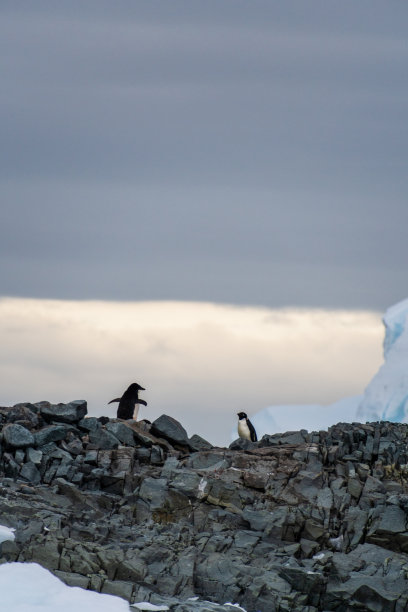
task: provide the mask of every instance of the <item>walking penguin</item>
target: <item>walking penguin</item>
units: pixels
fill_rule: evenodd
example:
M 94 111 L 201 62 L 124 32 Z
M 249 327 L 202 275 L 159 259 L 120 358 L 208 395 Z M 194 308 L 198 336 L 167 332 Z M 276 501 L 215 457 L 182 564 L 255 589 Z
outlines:
M 117 413 L 117 418 L 127 420 L 132 419 L 137 420 L 137 416 L 139 408 L 138 405 L 141 404 L 147 406 L 146 402 L 138 397 L 139 390 L 146 390 L 142 386 L 137 383 L 132 383 L 123 394 L 122 397 L 113 399 L 108 403 L 119 402 Z

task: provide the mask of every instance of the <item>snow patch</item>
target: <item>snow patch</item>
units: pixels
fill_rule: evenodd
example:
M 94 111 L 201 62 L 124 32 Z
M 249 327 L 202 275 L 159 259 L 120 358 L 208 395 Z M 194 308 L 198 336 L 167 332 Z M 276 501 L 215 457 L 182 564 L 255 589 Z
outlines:
M 110 595 L 106 595 L 82 589 L 78 587 L 70 587 L 66 585 L 50 572 L 36 563 L 5 563 L 0 566 L 0 578 L 1 610 L 12 612 L 71 612 L 75 609 L 86 609 L 86 612 L 129 612 L 129 605 L 123 599 Z
M 14 533 L 15 529 L 0 525 L 0 544 L 4 542 L 5 541 L 14 541 L 15 537 Z
M 205 479 L 206 478 L 202 477 L 199 483 L 198 488 L 198 498 L 200 499 L 205 496 L 205 490 L 208 483 Z
M 131 607 L 135 607 L 139 610 L 144 611 L 159 612 L 171 610 L 168 606 L 164 605 L 156 605 L 149 602 L 139 602 L 137 603 L 131 604 Z

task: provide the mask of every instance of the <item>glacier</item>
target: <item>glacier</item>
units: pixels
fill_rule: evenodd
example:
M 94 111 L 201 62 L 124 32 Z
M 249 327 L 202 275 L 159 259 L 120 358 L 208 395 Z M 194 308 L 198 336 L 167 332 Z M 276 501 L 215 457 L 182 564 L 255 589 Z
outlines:
M 323 430 L 338 422 L 368 422 L 377 421 L 408 422 L 408 298 L 387 309 L 382 319 L 385 329 L 385 335 L 383 344 L 384 362 L 377 373 L 369 383 L 362 395 L 343 398 L 330 405 L 315 404 L 303 405 L 278 405 L 270 406 L 250 416 L 258 435 L 258 439 L 267 434 L 303 429 L 310 431 Z M 230 438 L 236 439 L 236 429 Z

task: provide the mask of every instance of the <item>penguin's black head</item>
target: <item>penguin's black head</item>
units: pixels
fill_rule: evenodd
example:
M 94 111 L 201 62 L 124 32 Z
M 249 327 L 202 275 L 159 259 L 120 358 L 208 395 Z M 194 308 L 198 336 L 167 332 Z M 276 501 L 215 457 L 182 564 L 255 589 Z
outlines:
M 145 390 L 145 388 L 144 388 L 137 383 L 133 383 L 128 387 L 128 391 L 134 391 Z
M 241 412 L 237 413 L 237 414 L 239 418 L 239 420 L 246 419 L 247 419 L 247 414 L 243 412 Z

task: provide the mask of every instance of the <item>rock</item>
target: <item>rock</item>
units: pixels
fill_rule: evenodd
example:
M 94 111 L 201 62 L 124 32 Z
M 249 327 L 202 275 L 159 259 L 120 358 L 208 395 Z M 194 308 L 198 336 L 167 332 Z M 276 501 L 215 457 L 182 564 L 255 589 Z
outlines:
M 375 514 L 367 534 L 366 541 L 394 551 L 408 553 L 408 520 L 406 512 L 401 508 L 395 505 L 391 505 L 386 507 L 384 511 Z
M 91 431 L 89 435 L 89 439 L 92 444 L 98 449 L 113 449 L 118 448 L 120 443 L 117 437 L 115 436 L 110 431 L 100 428 L 102 429 Z
M 22 468 L 20 472 L 20 477 L 26 480 L 35 486 L 41 482 L 41 476 L 40 472 L 34 463 L 29 461 Z
M 358 478 L 354 477 L 355 478 L 350 478 L 348 479 L 347 488 L 350 495 L 356 499 L 359 499 L 360 496 L 363 488 Z
M 308 433 L 305 429 L 298 432 L 288 432 L 279 434 L 267 435 L 269 434 L 264 435 L 259 443 L 260 448 L 261 447 L 278 445 L 287 444 L 294 444 L 301 445 L 308 441 Z
M 42 458 L 43 454 L 42 451 L 29 447 L 26 451 L 26 458 L 28 462 L 32 462 L 34 465 L 39 466 L 41 463 Z
M 102 593 L 113 595 L 127 600 L 131 600 L 133 591 L 133 584 L 129 582 L 122 581 L 118 579 L 113 580 L 105 580 L 102 587 L 101 592 Z
M 8 447 L 15 448 L 25 448 L 34 445 L 35 441 L 34 437 L 30 431 L 21 425 L 13 423 L 5 425 L 2 431 L 2 435 L 4 444 Z
M 123 423 L 119 422 L 110 422 L 106 424 L 106 430 L 114 435 L 117 440 L 122 443 L 131 446 L 135 446 L 135 440 L 134 435 L 132 430 Z
M 269 474 L 260 474 L 255 472 L 249 471 L 243 472 L 243 481 L 245 485 L 251 488 L 258 489 L 264 491 L 267 485 L 269 478 Z
M 232 450 L 247 450 L 255 447 L 255 443 L 248 440 L 242 438 L 238 438 L 231 443 L 229 447 Z
M 202 478 L 198 473 L 193 472 L 180 471 L 171 478 L 171 487 L 185 494 L 190 498 L 198 498 L 200 495 L 200 483 Z
M 247 508 L 245 508 L 242 514 L 243 518 L 248 522 L 251 528 L 255 531 L 264 531 L 267 526 L 272 522 L 272 512 L 264 510 L 254 510 Z
M 25 427 L 30 430 L 39 426 L 39 419 L 36 413 L 35 408 L 32 404 L 28 403 L 21 403 L 9 408 L 0 408 L 0 418 L 2 418 L 9 423 L 16 423 Z
M 204 450 L 209 450 L 213 448 L 212 444 L 200 436 L 196 434 L 194 434 L 188 441 L 188 445 L 190 449 L 194 452 Z
M 41 407 L 40 412 L 45 421 L 50 422 L 60 422 L 70 424 L 78 423 L 80 420 L 84 418 L 87 413 L 87 402 L 84 400 L 76 400 L 67 404 L 47 405 Z
M 151 449 L 150 458 L 150 462 L 154 465 L 162 465 L 164 462 L 164 453 L 161 447 L 157 445 L 153 445 Z
M 310 557 L 317 553 L 319 549 L 319 544 L 315 541 L 302 538 L 301 538 L 300 542 L 300 546 L 302 553 L 302 557 Z
M 322 572 L 309 570 L 305 567 L 301 567 L 297 565 L 288 566 L 288 563 L 278 567 L 277 570 L 281 578 L 282 578 L 298 591 L 307 595 L 308 597 L 307 601 L 310 605 L 317 606 L 319 603 L 320 596 L 324 593 L 327 581 L 327 579 Z
M 207 495 L 207 502 L 214 505 L 229 509 L 234 512 L 240 512 L 243 506 L 243 502 L 236 487 L 232 484 L 216 479 L 209 479 L 209 491 Z
M 41 448 L 48 444 L 53 442 L 57 442 L 63 440 L 67 435 L 69 430 L 66 426 L 61 424 L 62 425 L 50 425 L 43 428 L 34 434 L 34 445 Z
M 20 466 L 9 453 L 4 453 L 3 455 L 4 473 L 6 477 L 16 479 L 20 471 Z
M 115 578 L 122 581 L 139 582 L 143 581 L 148 571 L 146 564 L 140 557 L 141 556 L 133 551 L 128 551 L 126 555 L 118 564 L 116 569 Z
M 133 436 L 137 443 L 147 447 L 151 447 L 156 440 L 154 436 L 148 432 L 139 427 L 136 423 L 126 425 L 131 428 L 133 432 Z
M 79 428 L 89 432 L 94 431 L 92 432 L 98 431 L 102 429 L 102 425 L 98 418 L 94 417 L 87 417 L 82 419 L 78 422 L 78 426 Z
M 171 443 L 179 444 L 184 446 L 188 446 L 189 440 L 187 433 L 183 426 L 175 419 L 166 415 L 162 415 L 152 423 L 151 430 L 152 434 L 158 437 L 163 437 Z
M 84 589 L 88 589 L 90 581 L 88 577 L 83 575 L 72 572 L 68 572 L 57 570 L 55 570 L 54 573 L 60 580 L 69 586 L 74 587 L 78 587 Z
M 62 442 L 61 447 L 65 450 L 71 454 L 75 456 L 81 455 L 83 451 L 83 445 L 81 440 L 77 438 L 71 439 L 68 443 Z
M 0 524 L 15 527 L 15 542 L 4 542 L 0 549 L 0 562 L 39 562 L 68 583 L 101 592 L 113 593 L 131 602 L 147 602 L 179 612 L 231 611 L 235 609 L 227 600 L 249 611 L 294 610 L 392 610 L 398 612 L 408 609 L 408 424 L 336 424 L 326 432 L 287 432 L 253 444 L 240 439 L 228 449 L 210 448 L 195 436 L 189 439 L 183 427 L 163 415 L 156 429 L 145 424 L 87 417 L 73 423 L 44 422 L 40 412 L 51 414 L 50 403 L 16 407 L 8 421 L 8 410 L 0 410 L 0 426 L 3 430 L 0 452 Z M 21 424 L 17 417 L 24 416 L 32 442 L 27 446 L 7 445 L 7 427 Z M 30 420 L 27 410 L 38 419 Z
M 19 449 L 15 451 L 14 455 L 16 462 L 20 465 L 24 462 L 25 454 L 24 450 L 20 449 Z
M 215 466 L 225 469 L 225 468 L 229 467 L 229 463 L 224 460 L 225 455 L 222 453 L 201 451 L 196 453 L 189 457 L 186 463 L 186 466 L 195 469 L 199 470 L 203 470 Z
M 324 609 L 333 610 L 347 600 L 349 609 L 360 609 L 372 612 L 394 612 L 396 603 L 398 599 L 398 594 L 386 591 L 382 584 L 383 580 L 373 577 L 366 576 L 352 578 L 341 584 L 329 584 L 327 588 L 327 592 L 323 597 L 323 601 Z

